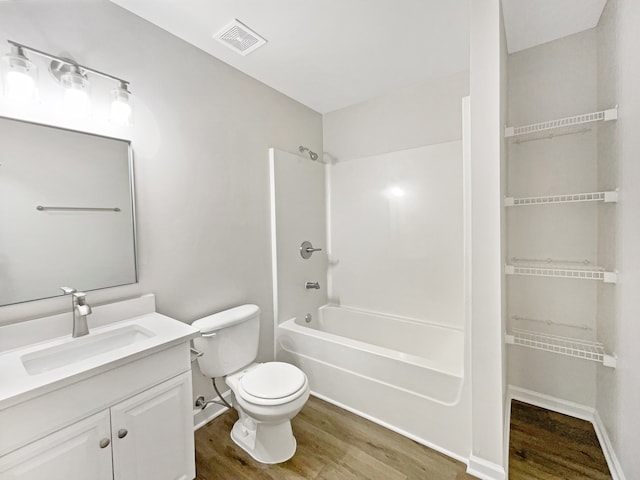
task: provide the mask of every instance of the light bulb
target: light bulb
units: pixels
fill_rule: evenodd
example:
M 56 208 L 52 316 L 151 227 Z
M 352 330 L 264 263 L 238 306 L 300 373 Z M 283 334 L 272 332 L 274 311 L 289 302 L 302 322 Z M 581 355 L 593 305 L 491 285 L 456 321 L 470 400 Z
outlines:
M 67 114 L 74 117 L 83 117 L 89 114 L 91 105 L 88 92 L 89 88 L 89 83 L 86 77 L 83 75 L 78 67 L 74 65 L 70 65 L 70 69 L 60 77 L 60 81 L 65 90 L 63 102 L 66 115 Z
M 14 102 L 23 104 L 37 101 L 38 96 L 37 83 L 37 67 L 25 56 L 21 47 L 12 46 L 11 52 L 4 57 L 5 68 L 4 81 L 4 89 L 7 99 Z
M 390 194 L 394 197 L 401 197 L 405 195 L 405 193 L 403 189 L 399 187 L 392 187 L 390 190 Z
M 132 122 L 132 114 L 131 95 L 125 83 L 121 83 L 120 85 L 112 90 L 112 102 L 111 106 L 110 119 L 113 124 L 121 126 L 130 126 Z
M 20 102 L 28 102 L 34 98 L 35 82 L 32 77 L 25 73 L 17 71 L 9 71 L 6 75 L 6 82 L 7 96 L 12 100 Z
M 69 88 L 65 90 L 64 97 L 64 105 L 66 113 L 75 117 L 82 117 L 88 115 L 90 108 L 90 101 L 86 91 L 73 88 Z

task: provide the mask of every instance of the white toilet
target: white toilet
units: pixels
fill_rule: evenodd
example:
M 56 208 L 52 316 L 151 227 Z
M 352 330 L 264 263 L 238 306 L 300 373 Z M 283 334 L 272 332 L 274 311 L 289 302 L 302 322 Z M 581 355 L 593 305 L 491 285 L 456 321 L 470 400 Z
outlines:
M 294 365 L 280 362 L 254 363 L 258 350 L 260 311 L 257 305 L 243 305 L 196 320 L 192 326 L 200 330 L 201 336 L 193 340 L 195 348 L 204 354 L 198 358 L 200 371 L 211 378 L 226 376 L 225 380 L 234 395 L 232 403 L 238 412 L 239 418 L 232 428 L 231 439 L 257 461 L 268 464 L 284 462 L 294 455 L 296 448 L 296 441 L 293 435 L 290 421 L 303 407 L 309 396 L 309 387 L 306 375 Z

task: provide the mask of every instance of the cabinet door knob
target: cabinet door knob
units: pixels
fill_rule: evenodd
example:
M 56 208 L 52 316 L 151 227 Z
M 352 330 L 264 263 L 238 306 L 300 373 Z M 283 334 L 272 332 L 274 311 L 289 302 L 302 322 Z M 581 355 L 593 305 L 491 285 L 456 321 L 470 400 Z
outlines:
M 108 438 L 104 438 L 100 440 L 99 444 L 100 448 L 106 448 L 110 443 L 110 439 Z
M 128 430 L 126 429 L 120 429 L 117 434 L 120 439 L 124 438 L 128 434 Z

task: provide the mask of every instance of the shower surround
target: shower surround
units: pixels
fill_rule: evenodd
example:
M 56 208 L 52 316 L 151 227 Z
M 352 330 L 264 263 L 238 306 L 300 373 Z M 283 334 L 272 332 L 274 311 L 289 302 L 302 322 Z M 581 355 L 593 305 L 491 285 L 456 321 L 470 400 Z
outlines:
M 294 363 L 307 373 L 314 394 L 460 460 L 467 461 L 470 445 L 470 394 L 467 315 L 468 261 L 465 253 L 468 212 L 462 140 L 453 141 L 366 157 L 335 160 L 327 155 L 319 163 L 306 156 L 271 150 L 274 275 L 276 358 Z M 305 260 L 298 251 L 300 243 L 307 240 L 324 250 Z M 306 290 L 304 283 L 319 281 L 320 290 Z

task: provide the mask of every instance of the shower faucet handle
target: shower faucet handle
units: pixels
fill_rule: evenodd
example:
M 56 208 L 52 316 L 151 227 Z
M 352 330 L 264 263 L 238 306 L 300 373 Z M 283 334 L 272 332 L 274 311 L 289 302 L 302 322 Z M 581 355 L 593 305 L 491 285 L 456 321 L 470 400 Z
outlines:
M 322 251 L 322 249 L 320 248 L 314 248 L 310 241 L 304 241 L 300 246 L 300 253 L 303 259 L 307 259 L 311 257 L 313 253 L 313 252 Z
M 305 284 L 305 289 L 320 289 L 320 287 L 319 282 L 311 282 L 307 281 Z

